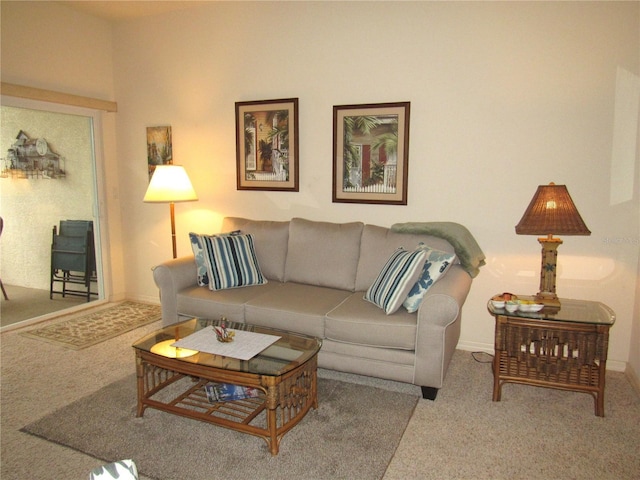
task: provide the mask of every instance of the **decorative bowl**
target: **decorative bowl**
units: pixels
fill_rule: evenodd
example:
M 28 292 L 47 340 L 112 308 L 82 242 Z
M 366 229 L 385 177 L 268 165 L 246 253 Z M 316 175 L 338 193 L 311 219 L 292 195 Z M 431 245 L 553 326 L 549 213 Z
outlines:
M 520 311 L 525 312 L 537 312 L 543 309 L 545 305 L 541 304 L 521 304 L 519 307 Z
M 491 303 L 494 308 L 504 308 L 505 306 L 505 301 L 495 300 L 491 300 Z
M 509 313 L 513 313 L 515 312 L 519 309 L 520 305 L 517 303 L 510 301 L 506 302 L 504 309 L 505 308 Z

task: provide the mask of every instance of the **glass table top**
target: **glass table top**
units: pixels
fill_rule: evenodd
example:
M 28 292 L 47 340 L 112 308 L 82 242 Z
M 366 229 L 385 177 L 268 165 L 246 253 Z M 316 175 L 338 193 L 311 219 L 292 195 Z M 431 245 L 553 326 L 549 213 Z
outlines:
M 227 328 L 278 336 L 278 340 L 250 359 L 244 360 L 181 348 L 172 347 L 171 344 L 203 329 L 221 325 L 222 321 L 202 318 L 194 318 L 189 320 L 168 326 L 145 336 L 134 343 L 133 347 L 139 350 L 171 358 L 176 358 L 181 361 L 235 371 L 264 375 L 282 375 L 302 364 L 317 354 L 322 344 L 320 339 L 313 337 L 270 328 L 225 321 Z
M 519 317 L 527 319 L 538 319 L 545 320 L 607 325 L 613 325 L 615 321 L 615 313 L 607 306 L 600 302 L 592 301 L 565 299 L 560 299 L 560 308 L 544 308 L 538 312 L 527 312 L 517 311 L 512 313 L 503 308 L 494 307 L 489 300 L 487 307 L 490 313 L 495 316 L 502 315 L 513 317 Z M 518 300 L 534 300 L 534 296 L 517 295 Z

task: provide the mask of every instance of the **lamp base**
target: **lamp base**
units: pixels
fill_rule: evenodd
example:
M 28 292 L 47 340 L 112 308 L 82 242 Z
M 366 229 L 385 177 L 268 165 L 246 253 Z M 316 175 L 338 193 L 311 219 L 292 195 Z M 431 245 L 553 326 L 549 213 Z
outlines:
M 560 299 L 554 294 L 550 294 L 546 292 L 539 292 L 534 296 L 534 300 L 536 303 L 544 305 L 544 309 L 561 309 L 561 304 Z

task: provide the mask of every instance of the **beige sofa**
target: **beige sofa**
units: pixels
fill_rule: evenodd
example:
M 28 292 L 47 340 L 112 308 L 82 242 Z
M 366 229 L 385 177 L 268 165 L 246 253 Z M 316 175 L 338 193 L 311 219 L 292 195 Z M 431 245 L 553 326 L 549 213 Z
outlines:
M 459 339 L 462 307 L 484 257 L 467 230 L 456 224 L 401 224 L 390 229 L 358 222 L 341 224 L 313 221 L 297 218 L 283 222 L 225 218 L 222 232 L 239 231 L 252 235 L 260 270 L 268 280 L 266 284 L 213 291 L 196 283 L 196 260 L 191 256 L 168 261 L 154 268 L 153 275 L 160 292 L 164 325 L 169 325 L 187 317 L 226 318 L 230 320 L 278 328 L 319 337 L 324 340 L 319 356 L 319 367 L 421 385 L 424 398 L 434 399 L 444 380 L 448 366 Z M 427 292 L 417 312 L 409 313 L 403 307 L 389 316 L 379 307 L 363 299 L 364 293 L 373 283 L 391 254 L 400 246 L 412 251 L 420 241 L 435 249 L 456 253 L 463 264 L 457 261 Z M 466 240 L 458 243 L 455 231 L 461 231 Z M 437 236 L 420 233 L 399 233 L 404 232 L 435 232 Z

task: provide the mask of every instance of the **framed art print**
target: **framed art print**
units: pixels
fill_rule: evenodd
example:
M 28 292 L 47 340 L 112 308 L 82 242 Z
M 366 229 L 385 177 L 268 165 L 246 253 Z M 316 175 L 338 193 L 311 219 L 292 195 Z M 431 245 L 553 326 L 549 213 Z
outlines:
M 147 143 L 148 171 L 150 181 L 157 165 L 165 165 L 173 163 L 172 150 L 172 130 L 171 126 L 157 126 L 155 127 L 147 127 L 146 131 Z
M 357 203 L 407 205 L 408 158 L 410 102 L 333 106 L 333 191 L 332 200 L 336 203 Z
M 242 102 L 235 103 L 236 136 L 237 190 L 299 191 L 298 126 L 298 98 Z

